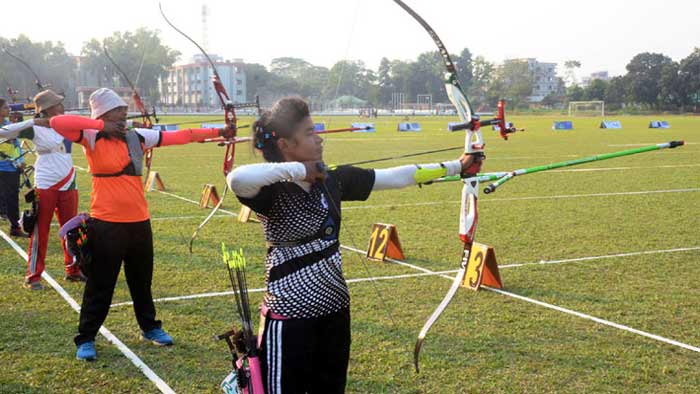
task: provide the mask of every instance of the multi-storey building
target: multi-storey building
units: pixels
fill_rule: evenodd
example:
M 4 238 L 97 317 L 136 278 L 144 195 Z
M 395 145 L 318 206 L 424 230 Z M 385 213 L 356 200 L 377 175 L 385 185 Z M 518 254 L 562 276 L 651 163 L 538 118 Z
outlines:
M 522 62 L 527 63 L 529 72 L 533 75 L 533 86 L 531 95 L 528 97 L 528 101 L 536 103 L 542 101 L 545 97 L 551 93 L 557 92 L 559 88 L 559 82 L 556 73 L 557 63 L 546 63 L 537 61 L 535 58 L 525 58 L 521 59 L 514 59 L 506 60 L 506 62 Z
M 165 77 L 161 79 L 159 86 L 160 100 L 161 104 L 176 109 L 200 111 L 206 111 L 220 108 L 220 102 L 211 82 L 213 72 L 210 65 L 204 56 L 200 54 L 193 57 L 190 63 L 175 66 L 170 69 Z M 223 84 L 233 102 L 246 102 L 246 74 L 240 66 L 242 60 L 226 61 L 216 55 L 210 55 L 215 64 Z
M 581 82 L 581 86 L 585 88 L 585 87 L 589 86 L 592 81 L 596 80 L 609 81 L 610 77 L 608 71 L 600 71 L 592 73 L 589 76 L 583 77 Z

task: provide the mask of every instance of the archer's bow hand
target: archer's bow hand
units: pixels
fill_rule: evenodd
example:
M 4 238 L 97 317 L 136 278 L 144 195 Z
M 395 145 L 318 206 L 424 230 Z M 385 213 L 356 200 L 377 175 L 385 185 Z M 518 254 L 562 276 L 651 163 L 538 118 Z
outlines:
M 132 122 L 132 127 L 137 128 L 147 128 L 145 124 L 140 122 Z
M 485 157 L 481 151 L 476 153 L 470 154 L 464 153 L 459 159 L 462 165 L 461 177 L 466 178 L 474 176 L 480 172 L 483 161 Z
M 326 168 L 325 164 L 321 161 L 310 161 L 301 163 L 305 166 L 306 171 L 306 175 L 304 181 L 311 183 L 315 183 L 319 181 L 323 182 L 326 178 Z
M 231 139 L 235 138 L 236 134 L 236 130 L 235 130 L 228 125 L 224 128 L 219 129 L 219 136 L 224 138 L 227 139 Z

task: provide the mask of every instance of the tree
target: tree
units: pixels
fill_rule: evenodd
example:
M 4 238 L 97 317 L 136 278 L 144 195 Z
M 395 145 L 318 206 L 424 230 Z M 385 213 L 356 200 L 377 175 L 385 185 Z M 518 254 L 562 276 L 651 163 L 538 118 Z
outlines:
M 394 90 L 394 86 L 393 82 L 392 75 L 391 63 L 387 57 L 383 57 L 380 62 L 377 74 L 377 81 L 379 89 L 379 103 L 384 104 L 389 103 L 391 99 L 391 95 Z
M 271 77 L 271 75 L 263 65 L 255 63 L 245 63 L 240 65 L 246 76 L 246 101 L 250 102 L 254 101 L 256 96 L 258 96 L 262 99 L 267 97 L 261 93 L 267 84 L 267 82 Z
M 660 89 L 659 100 L 660 104 L 666 108 L 675 109 L 682 107 L 687 96 L 687 87 L 681 80 L 679 70 L 680 68 L 678 63 L 674 62 L 662 67 L 660 81 L 659 79 Z
M 691 54 L 680 62 L 679 70 L 678 83 L 684 87 L 683 96 L 683 100 L 684 104 L 693 106 L 696 113 L 698 110 L 698 105 L 700 105 L 700 48 L 695 48 Z
M 411 78 L 411 85 L 410 89 L 411 101 L 419 94 L 428 94 L 432 95 L 434 101 L 447 101 L 448 99 L 444 87 L 444 79 L 445 67 L 441 56 L 437 50 L 420 54 L 413 66 L 411 71 L 414 75 Z
M 605 91 L 604 100 L 606 103 L 607 108 L 612 110 L 621 108 L 626 101 L 627 93 L 627 82 L 625 77 L 621 76 L 616 76 L 609 81 Z
M 151 97 L 153 102 L 158 101 L 158 83 L 159 79 L 166 76 L 168 70 L 180 56 L 180 52 L 172 49 L 162 44 L 157 32 L 143 28 L 139 28 L 134 32 L 116 32 L 102 42 L 95 39 L 88 41 L 81 50 L 82 60 L 81 67 L 88 73 L 96 76 L 98 85 L 113 85 L 111 81 L 116 81 L 119 86 L 128 86 L 128 84 L 104 55 L 103 47 L 104 43 L 113 59 L 136 87 L 142 96 Z
M 581 62 L 577 60 L 569 60 L 564 62 L 564 66 L 566 70 L 564 79 L 567 85 L 568 86 L 572 86 L 577 84 L 577 80 L 575 74 L 575 70 L 581 68 Z
M 512 104 L 513 108 L 522 106 L 526 103 L 529 96 L 531 96 L 533 88 L 533 74 L 529 69 L 528 62 L 517 60 L 505 61 L 502 66 L 497 69 L 495 78 L 487 93 L 488 104 L 494 106 L 500 98 L 506 99 Z
M 628 73 L 626 78 L 630 85 L 629 88 L 630 98 L 635 102 L 644 104 L 656 108 L 660 102 L 661 90 L 661 76 L 663 68 L 674 63 L 670 58 L 662 54 L 645 52 L 636 55 L 627 66 Z
M 326 100 L 333 100 L 340 96 L 347 95 L 355 96 L 363 99 L 367 99 L 367 91 L 370 85 L 376 81 L 376 77 L 372 71 L 366 68 L 364 62 L 360 61 L 343 60 L 338 62 L 329 70 L 328 77 L 328 82 L 324 86 L 324 90 L 321 96 Z
M 593 79 L 590 83 L 583 91 L 582 99 L 590 101 L 599 100 L 604 100 L 607 87 L 608 83 L 606 81 L 599 79 Z
M 495 72 L 495 65 L 489 62 L 482 56 L 477 56 L 472 63 L 472 83 L 467 91 L 469 96 L 477 105 L 481 105 L 485 104 L 486 93 L 493 80 Z
M 62 43 L 55 44 L 51 41 L 33 43 L 27 36 L 21 35 L 14 39 L 2 40 L 1 44 L 8 49 L 11 53 L 25 61 L 38 76 L 45 88 L 50 88 L 60 94 L 66 95 L 66 105 L 71 105 L 75 102 L 74 83 L 71 76 L 75 74 L 76 64 L 74 60 L 66 51 Z M 35 78 L 29 70 L 19 62 L 4 53 L 0 53 L 0 71 L 1 81 L 4 85 L 3 93 L 10 87 L 18 91 L 18 98 L 30 100 L 39 90 L 35 83 Z
M 473 82 L 474 74 L 472 55 L 468 48 L 464 48 L 461 52 L 459 56 L 456 57 L 454 61 L 456 66 L 459 77 L 459 79 L 463 89 L 468 90 L 471 86 Z
M 584 89 L 582 88 L 578 85 L 572 85 L 567 88 L 567 96 L 569 101 L 580 101 L 584 100 Z

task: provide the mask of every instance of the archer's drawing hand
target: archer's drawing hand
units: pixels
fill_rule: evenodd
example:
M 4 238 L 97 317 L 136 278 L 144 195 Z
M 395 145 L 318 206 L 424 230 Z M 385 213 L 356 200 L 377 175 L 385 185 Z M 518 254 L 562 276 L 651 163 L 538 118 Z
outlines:
M 111 121 L 105 120 L 104 125 L 102 129 L 103 132 L 111 134 L 122 134 L 122 135 L 126 134 L 127 129 L 126 128 L 126 122 L 122 121 Z
M 306 169 L 306 176 L 304 181 L 314 184 L 318 181 L 325 181 L 327 174 L 326 176 L 325 164 L 321 161 L 309 161 L 307 162 L 302 162 Z

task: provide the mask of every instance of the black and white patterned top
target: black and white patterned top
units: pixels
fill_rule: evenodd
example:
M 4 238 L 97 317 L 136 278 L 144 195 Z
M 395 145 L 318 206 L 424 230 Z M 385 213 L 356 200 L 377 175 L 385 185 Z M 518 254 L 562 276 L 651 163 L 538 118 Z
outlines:
M 349 293 L 342 271 L 342 261 L 337 234 L 340 227 L 340 218 L 335 218 L 340 211 L 340 201 L 364 200 L 368 198 L 374 184 L 375 171 L 353 167 L 340 167 L 329 172 L 324 186 L 315 183 L 308 193 L 294 182 L 279 182 L 263 187 L 255 197 L 249 198 L 238 197 L 240 201 L 256 212 L 262 224 L 267 241 L 274 243 L 305 240 L 296 246 L 269 247 L 266 259 L 266 272 L 267 292 L 264 300 L 271 312 L 290 318 L 307 318 L 323 316 L 349 307 Z M 321 229 L 335 228 L 332 236 L 323 236 Z M 331 204 L 335 204 L 337 210 L 333 210 Z

